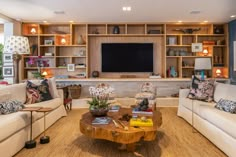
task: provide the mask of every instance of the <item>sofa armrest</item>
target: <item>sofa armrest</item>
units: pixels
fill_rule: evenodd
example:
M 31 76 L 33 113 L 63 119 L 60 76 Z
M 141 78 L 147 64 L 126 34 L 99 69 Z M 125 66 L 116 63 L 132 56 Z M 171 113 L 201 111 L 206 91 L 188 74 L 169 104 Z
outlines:
M 180 89 L 179 92 L 179 98 L 186 98 L 188 96 L 190 89 Z
M 63 89 L 57 89 L 59 94 L 59 96 L 62 100 L 63 103 L 64 101 L 64 93 Z

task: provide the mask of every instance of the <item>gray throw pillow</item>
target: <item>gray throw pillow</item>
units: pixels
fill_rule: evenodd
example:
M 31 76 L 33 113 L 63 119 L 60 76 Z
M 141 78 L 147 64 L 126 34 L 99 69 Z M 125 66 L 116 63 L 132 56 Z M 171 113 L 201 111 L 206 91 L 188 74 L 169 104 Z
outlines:
M 215 108 L 219 109 L 220 110 L 221 110 L 235 114 L 236 114 L 236 102 L 228 100 L 222 99 L 220 99 L 215 106 Z
M 0 104 L 0 114 L 7 114 L 11 113 L 16 112 L 21 109 L 25 107 L 24 106 L 22 102 L 15 100 L 8 100 L 10 101 L 2 102 Z

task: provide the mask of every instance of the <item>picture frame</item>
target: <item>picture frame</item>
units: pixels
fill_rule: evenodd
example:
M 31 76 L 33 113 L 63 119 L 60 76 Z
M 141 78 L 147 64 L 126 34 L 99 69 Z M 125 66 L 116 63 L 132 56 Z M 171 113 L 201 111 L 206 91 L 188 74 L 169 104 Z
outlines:
M 67 64 L 67 71 L 75 71 L 75 64 Z
M 6 63 L 12 63 L 13 61 L 13 54 L 11 53 L 3 53 L 3 62 Z
M 46 39 L 48 40 L 44 40 L 44 45 L 53 45 L 53 40 L 52 40 Z
M 4 66 L 3 69 L 3 76 L 6 77 L 13 77 L 14 75 L 14 67 L 12 66 Z
M 192 48 L 192 52 L 202 52 L 203 50 L 203 44 L 201 43 L 192 43 L 191 48 Z

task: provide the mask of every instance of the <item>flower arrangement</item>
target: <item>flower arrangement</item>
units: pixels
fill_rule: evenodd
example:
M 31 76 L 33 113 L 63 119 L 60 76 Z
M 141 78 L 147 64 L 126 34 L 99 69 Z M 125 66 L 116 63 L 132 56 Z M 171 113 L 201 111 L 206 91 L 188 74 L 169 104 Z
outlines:
M 103 109 L 108 109 L 108 106 L 111 104 L 109 103 L 108 102 L 110 94 L 112 94 L 114 90 L 115 89 L 103 83 L 95 87 L 89 87 L 89 91 L 91 96 L 92 96 L 92 101 L 88 101 L 88 104 L 90 104 L 90 110 Z

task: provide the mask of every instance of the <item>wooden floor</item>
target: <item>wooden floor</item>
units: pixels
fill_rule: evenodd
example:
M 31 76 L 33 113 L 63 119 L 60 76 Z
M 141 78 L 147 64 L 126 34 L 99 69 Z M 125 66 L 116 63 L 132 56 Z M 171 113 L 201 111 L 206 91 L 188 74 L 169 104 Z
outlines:
M 51 127 L 47 130 L 46 134 L 51 137 L 51 142 L 44 145 L 37 143 L 37 147 L 33 149 L 22 149 L 15 157 L 134 157 L 135 155 L 129 152 L 123 151 L 116 149 L 121 145 L 109 141 L 101 140 L 97 140 L 91 139 L 81 134 L 79 130 L 79 121 L 82 113 L 87 112 L 87 109 L 79 109 L 77 110 L 73 110 L 69 112 L 67 117 L 62 118 Z M 140 142 L 137 146 L 137 152 L 141 154 L 146 157 L 227 157 L 222 152 L 203 136 L 199 133 L 192 133 L 192 127 L 184 120 L 176 116 L 177 108 L 159 108 L 163 116 L 163 123 L 161 127 L 158 132 L 157 140 L 150 142 Z M 39 141 L 39 138 L 36 138 L 37 142 Z

